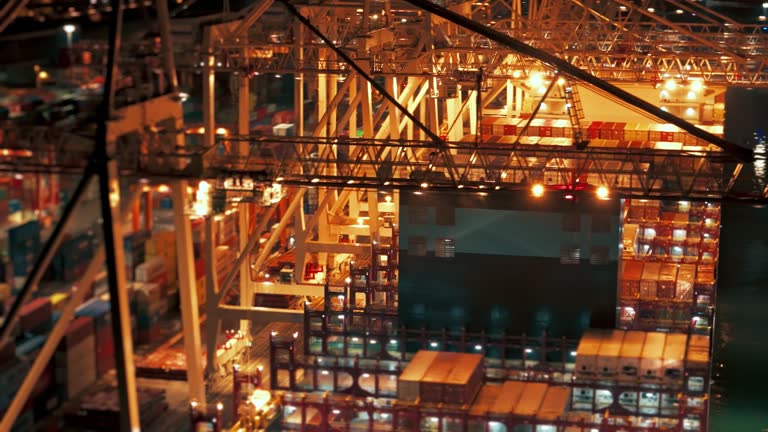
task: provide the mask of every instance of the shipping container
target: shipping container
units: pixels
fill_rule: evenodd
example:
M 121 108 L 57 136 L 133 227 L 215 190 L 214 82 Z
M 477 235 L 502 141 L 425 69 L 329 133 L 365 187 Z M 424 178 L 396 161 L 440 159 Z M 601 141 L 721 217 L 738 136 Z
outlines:
M 114 367 L 114 345 L 112 336 L 111 321 L 111 307 L 108 301 L 98 299 L 94 299 L 83 305 L 76 311 L 76 316 L 83 316 L 91 318 L 94 324 L 95 360 L 97 376 L 101 376 Z
M 477 396 L 470 409 L 470 416 L 483 416 L 490 412 L 495 402 L 501 394 L 503 389 L 502 385 L 491 384 L 487 384 L 482 386 Z
M 622 298 L 638 299 L 640 295 L 640 288 L 641 280 L 644 264 L 642 261 L 624 261 L 623 264 L 621 286 L 621 292 L 620 294 Z
M 599 354 L 600 346 L 604 338 L 610 334 L 610 330 L 594 329 L 587 329 L 583 334 L 578 345 L 575 366 L 575 372 L 577 375 L 584 375 L 591 376 L 597 374 L 597 358 Z
M 513 412 L 518 403 L 523 396 L 526 384 L 525 382 L 515 381 L 506 381 L 503 385 L 500 393 L 498 397 L 491 407 L 489 412 L 493 414 L 506 415 Z
M 671 333 L 667 335 L 664 350 L 664 366 L 663 381 L 669 384 L 677 384 L 682 380 L 684 371 L 686 348 L 688 335 L 680 333 Z
M 710 337 L 707 335 L 692 334 L 689 339 L 686 357 L 686 368 L 696 370 L 706 370 L 709 368 L 710 354 Z
M 605 377 L 611 377 L 615 376 L 618 370 L 618 364 L 623 341 L 625 334 L 624 330 L 613 330 L 602 339 L 597 358 L 597 370 L 599 375 Z
M 538 413 L 548 389 L 548 385 L 544 383 L 539 383 L 529 382 L 525 384 L 523 395 L 514 409 L 514 414 L 523 417 L 534 417 Z
M 641 366 L 640 370 L 642 371 L 641 379 L 648 380 L 660 380 L 663 375 L 663 357 L 667 334 L 658 332 L 647 332 L 641 360 Z
M 460 357 L 460 353 L 444 352 L 438 352 L 437 356 L 429 367 L 421 381 L 420 390 L 420 398 L 423 402 L 442 403 L 444 394 L 444 386 L 449 375 L 455 366 L 457 361 Z
M 627 331 L 623 340 L 618 363 L 617 368 L 619 372 L 619 380 L 634 381 L 638 379 L 638 374 L 641 367 L 641 362 L 646 336 L 646 332 L 636 331 Z
M 421 381 L 438 354 L 436 351 L 427 351 L 423 350 L 418 352 L 408 364 L 401 374 L 398 380 L 398 399 L 402 401 L 414 401 L 419 398 L 421 393 L 420 388 Z
M 660 270 L 659 281 L 656 294 L 658 298 L 665 299 L 671 299 L 675 298 L 676 290 L 676 284 L 679 265 L 674 263 L 663 263 Z
M 571 394 L 570 388 L 561 386 L 550 386 L 547 390 L 546 394 L 539 410 L 536 416 L 540 421 L 554 421 L 559 419 L 565 412 L 569 405 Z
M 694 284 L 696 276 L 696 264 L 681 264 L 678 271 L 675 296 L 678 301 L 693 301 Z
M 478 354 L 473 354 L 459 353 L 457 359 L 455 360 L 453 368 L 446 378 L 443 388 L 442 402 L 445 403 L 462 405 L 471 403 L 477 395 L 483 383 L 484 374 L 483 363 L 483 356 Z
M 659 276 L 661 268 L 661 263 L 649 262 L 644 264 L 640 285 L 640 299 L 651 300 L 656 299 Z

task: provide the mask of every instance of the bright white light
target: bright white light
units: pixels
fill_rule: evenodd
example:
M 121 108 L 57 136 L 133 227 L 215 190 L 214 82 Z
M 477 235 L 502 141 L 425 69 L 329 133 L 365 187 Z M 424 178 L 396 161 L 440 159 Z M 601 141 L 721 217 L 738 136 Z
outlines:
M 547 108 L 547 104 L 544 102 L 543 101 L 540 105 L 540 109 L 542 110 L 546 110 Z
M 686 109 L 686 115 L 689 116 L 694 116 L 695 114 L 695 110 L 691 107 L 690 107 Z
M 76 30 L 76 29 L 75 25 L 69 24 L 67 24 L 63 26 L 63 31 L 64 29 L 65 33 L 70 34 L 74 33 Z
M 661 110 L 665 112 L 669 111 L 668 110 L 667 107 L 663 106 L 659 108 L 661 109 Z
M 688 91 L 687 98 L 690 99 L 694 99 L 696 98 L 696 94 L 692 91 L 690 91 L 689 93 Z
M 699 80 L 695 80 L 691 81 L 691 89 L 694 91 L 701 91 L 703 88 L 703 82 Z
M 541 73 L 537 72 L 533 72 L 530 76 L 529 79 L 529 83 L 530 87 L 534 88 L 541 87 L 544 83 L 544 81 Z
M 648 9 L 647 8 L 648 12 L 653 13 L 655 12 L 655 8 L 651 8 L 653 7 L 649 8 Z
M 478 351 L 482 350 L 482 346 L 478 344 L 479 345 L 475 345 L 474 349 Z
M 609 189 L 605 186 L 601 186 L 597 188 L 596 193 L 596 194 L 598 198 L 603 200 L 608 198 L 609 194 Z
M 541 184 L 535 184 L 532 188 L 532 195 L 535 197 L 540 197 L 543 195 L 544 191 L 544 186 Z
M 681 9 L 677 9 L 676 12 L 676 14 L 682 14 L 685 12 Z
M 665 87 L 666 89 L 671 91 L 676 89 L 677 85 L 676 81 L 675 81 L 672 79 L 665 81 Z

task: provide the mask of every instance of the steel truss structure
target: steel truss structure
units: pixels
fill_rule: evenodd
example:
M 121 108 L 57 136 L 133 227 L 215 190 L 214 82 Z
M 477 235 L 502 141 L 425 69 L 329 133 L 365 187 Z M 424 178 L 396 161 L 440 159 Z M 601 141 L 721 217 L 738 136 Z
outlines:
M 199 320 L 188 209 L 188 180 L 246 178 L 289 186 L 287 203 L 265 243 L 258 238 L 277 211 L 276 205 L 250 215 L 240 207 L 238 259 L 219 287 L 212 245 L 207 245 L 207 351 L 214 354 L 220 319 L 225 316 L 239 318 L 246 333 L 249 318 L 302 320 L 302 313 L 253 307 L 253 296 L 265 287 L 249 280 L 250 271 L 261 272 L 280 236 L 292 226 L 295 237 L 296 284 L 281 289 L 295 296 L 317 291 L 318 286 L 303 283 L 306 262 L 329 263 L 332 255 L 369 255 L 371 245 L 341 244 L 338 233 L 358 235 L 395 247 L 397 209 L 381 201 L 376 189 L 384 191 L 397 204 L 399 189 L 460 189 L 477 193 L 524 189 L 538 181 L 554 188 L 575 191 L 597 185 L 609 186 L 616 196 L 668 199 L 736 200 L 759 204 L 768 200 L 768 187 L 755 175 L 751 153 L 688 123 L 614 85 L 622 83 L 699 80 L 719 92 L 725 85 L 766 86 L 765 34 L 755 27 L 728 22 L 698 5 L 672 0 L 614 1 L 540 0 L 525 11 L 518 2 L 448 2 L 450 10 L 422 1 L 388 1 L 383 6 L 371 1 L 311 3 L 289 2 L 290 14 L 270 0 L 258 1 L 241 19 L 200 28 L 199 49 L 172 43 L 167 3 L 158 0 L 165 69 L 171 79 L 171 93 L 103 110 L 105 117 L 89 139 L 57 128 L 19 127 L 3 131 L 0 169 L 12 172 L 77 173 L 84 169 L 94 149 L 98 149 L 104 208 L 115 220 L 104 220 L 111 241 L 106 246 L 115 319 L 115 340 L 125 353 L 117 362 L 124 389 L 122 430 L 137 428 L 136 393 L 129 378 L 133 371 L 129 333 L 125 327 L 125 292 L 120 253 L 112 254 L 121 235 L 119 220 L 113 213 L 117 167 L 104 161 L 119 162 L 120 176 L 172 180 L 183 327 L 191 399 L 205 407 Z M 544 99 L 526 81 L 541 71 L 551 80 L 550 91 L 562 74 L 572 85 L 597 89 L 606 97 L 643 114 L 675 125 L 704 143 L 697 150 L 667 151 L 653 148 L 531 145 L 522 133 L 508 141 L 492 140 L 480 133 L 482 117 L 491 114 L 512 118 L 528 103 L 535 118 Z M 251 137 L 249 121 L 249 87 L 256 74 L 294 74 L 295 137 Z M 181 70 L 202 74 L 204 131 L 201 147 L 185 146 L 173 50 L 183 51 Z M 215 104 L 217 72 L 228 72 L 237 92 L 237 123 L 230 137 L 216 137 Z M 120 39 L 120 0 L 113 0 L 116 21 L 111 39 L 106 93 L 110 101 Z M 58 230 L 46 246 L 25 292 L 33 289 L 62 236 Z M 29 390 L 20 391 L 1 425 L 11 424 Z M 329 428 L 328 400 L 307 400 L 305 405 L 324 409 L 323 427 Z M 240 306 L 220 306 L 222 299 L 238 286 Z M 418 419 L 438 411 L 418 407 L 406 409 Z M 509 109 L 490 108 L 503 94 Z M 317 102 L 311 113 L 303 104 L 308 95 Z M 213 238 L 212 214 L 207 218 L 206 235 Z M 685 11 L 672 17 L 662 12 L 672 7 Z M 305 215 L 305 202 L 312 198 L 316 205 Z M 67 320 L 62 318 L 53 332 L 62 332 Z M 215 370 L 215 359 L 209 357 L 209 370 Z M 354 225 L 363 216 L 368 224 Z

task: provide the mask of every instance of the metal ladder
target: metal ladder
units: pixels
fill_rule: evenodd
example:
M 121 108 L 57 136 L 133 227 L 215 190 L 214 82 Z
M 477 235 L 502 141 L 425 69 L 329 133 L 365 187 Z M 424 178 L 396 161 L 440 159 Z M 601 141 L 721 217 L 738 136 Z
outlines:
M 572 127 L 573 135 L 573 143 L 578 147 L 586 147 L 586 142 L 583 135 L 581 127 L 581 120 L 584 119 L 584 114 L 582 105 L 578 91 L 575 85 L 570 80 L 566 80 L 566 85 L 564 89 L 564 95 L 568 116 Z

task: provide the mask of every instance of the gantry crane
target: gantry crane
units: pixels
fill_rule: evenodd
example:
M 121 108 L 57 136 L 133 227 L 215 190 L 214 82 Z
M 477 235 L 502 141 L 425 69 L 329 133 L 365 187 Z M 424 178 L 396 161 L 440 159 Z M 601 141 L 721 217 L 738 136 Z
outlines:
M 0 154 L 0 166 L 9 171 L 95 172 L 92 164 L 115 158 L 123 176 L 167 180 L 173 183 L 181 299 L 191 398 L 204 404 L 197 300 L 191 276 L 192 263 L 187 184 L 205 177 L 227 193 L 227 179 L 250 179 L 262 184 L 281 183 L 290 189 L 290 202 L 261 250 L 257 236 L 275 214 L 275 205 L 260 214 L 260 226 L 250 238 L 247 211 L 240 211 L 240 247 L 236 264 L 218 290 L 212 249 L 207 250 L 209 303 L 208 365 L 213 366 L 217 321 L 224 313 L 243 319 L 253 319 L 251 265 L 258 273 L 281 232 L 292 224 L 296 235 L 296 267 L 300 283 L 307 253 L 365 254 L 368 247 L 333 241 L 333 220 L 348 218 L 366 206 L 370 223 L 361 230 L 374 239 L 395 234 L 378 225 L 379 199 L 375 189 L 460 189 L 471 192 L 528 188 L 535 178 L 551 178 L 554 184 L 573 187 L 579 179 L 610 186 L 615 194 L 627 197 L 721 199 L 765 202 L 768 192 L 753 172 L 752 153 L 666 112 L 626 90 L 626 84 L 641 82 L 655 87 L 665 80 L 698 80 L 712 88 L 728 85 L 767 86 L 765 58 L 766 36 L 758 27 L 735 23 L 697 5 L 670 0 L 597 2 L 570 0 L 541 0 L 524 11 L 519 2 L 447 2 L 447 8 L 422 0 L 374 2 L 256 2 L 239 20 L 200 27 L 196 46 L 174 45 L 166 1 L 158 0 L 164 64 L 172 82 L 169 91 L 144 101 L 106 110 L 112 113 L 90 137 L 50 127 L 5 128 L 7 153 Z M 529 145 L 521 132 L 504 141 L 487 142 L 481 130 L 483 115 L 502 93 L 510 106 L 500 114 L 522 113 L 524 100 L 538 113 L 546 96 L 559 91 L 575 105 L 574 86 L 582 87 L 673 126 L 697 143 L 691 151 L 582 145 Z M 294 74 L 295 137 L 250 136 L 248 96 L 250 81 L 257 75 Z M 203 74 L 203 145 L 185 146 L 174 58 L 180 58 L 179 71 Z M 229 71 L 238 89 L 236 130 L 227 137 L 215 136 L 215 74 Z M 120 294 L 120 255 L 109 241 L 106 252 L 117 323 L 125 323 L 124 296 Z M 123 389 L 131 389 L 131 347 L 124 328 L 115 327 L 115 338 L 124 348 L 117 365 Z M 52 235 L 17 304 L 21 304 L 32 289 L 61 238 L 60 229 Z M 124 427 L 136 426 L 135 390 L 124 391 Z M 318 210 L 306 220 L 301 203 L 310 187 L 320 189 Z M 219 302 L 238 281 L 242 306 L 219 306 Z M 310 122 L 302 103 L 310 91 L 317 99 L 316 121 Z M 3 420 L 5 426 L 19 411 L 29 390 L 21 391 Z M 114 74 L 120 31 L 111 34 L 110 73 Z M 55 346 L 67 320 L 62 318 L 45 347 Z M 118 191 L 104 180 L 105 210 Z M 114 24 L 120 29 L 122 1 L 113 1 Z M 114 221 L 111 239 L 120 239 L 119 218 Z M 90 157 L 100 145 L 110 151 L 98 159 Z M 315 287 L 301 286 L 290 292 L 314 293 Z M 77 201 L 77 193 L 61 220 L 66 221 Z M 33 382 L 41 368 L 34 368 L 24 383 Z M 257 309 L 263 317 L 277 316 L 277 311 Z M 79 298 L 74 296 L 67 310 L 73 312 Z M 341 138 L 343 129 L 362 133 Z M 105 94 L 112 96 L 112 82 L 108 78 Z M 377 108 L 374 97 L 378 92 L 384 99 Z M 568 126 L 583 134 L 577 120 Z M 213 225 L 206 224 L 207 235 L 213 238 Z M 119 143 L 126 145 L 118 155 L 113 152 Z M 117 170 L 102 178 L 116 180 Z M 542 79 L 538 86 L 530 84 L 534 76 Z M 259 252 L 253 264 L 247 257 Z M 186 53 L 173 57 L 171 49 Z M 469 85 L 480 75 L 479 85 Z

